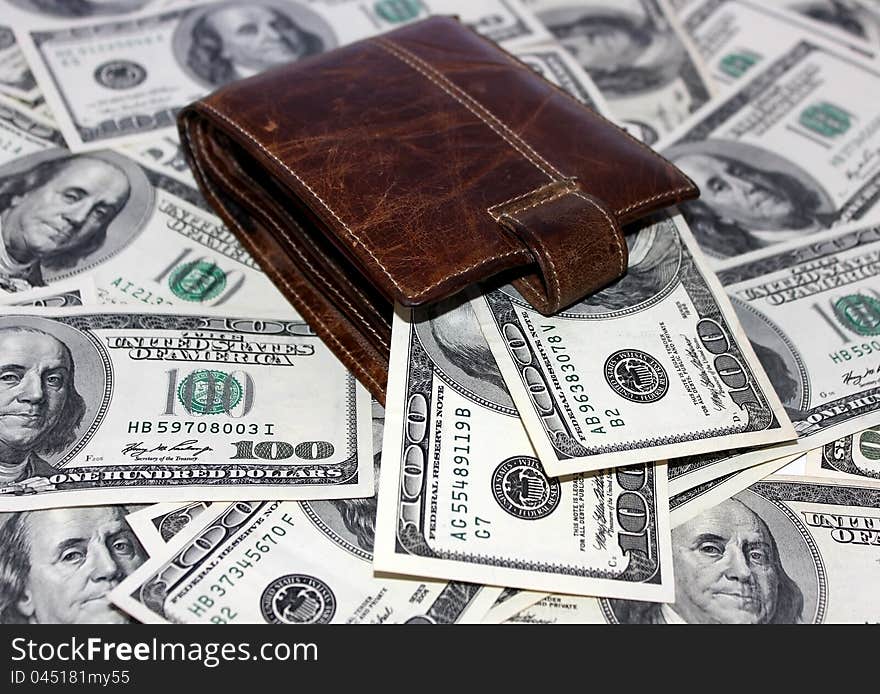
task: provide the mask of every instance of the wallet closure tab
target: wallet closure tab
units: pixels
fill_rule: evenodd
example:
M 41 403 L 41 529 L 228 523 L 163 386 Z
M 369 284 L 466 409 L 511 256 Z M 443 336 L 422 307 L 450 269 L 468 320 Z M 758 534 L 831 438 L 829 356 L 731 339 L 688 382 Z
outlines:
M 626 271 L 628 254 L 622 232 L 614 216 L 601 201 L 582 190 L 574 177 L 547 184 L 526 194 L 492 207 L 487 211 L 503 227 L 514 234 L 530 251 L 539 270 L 514 281 L 515 286 L 541 313 L 548 314 L 558 312 L 620 277 Z

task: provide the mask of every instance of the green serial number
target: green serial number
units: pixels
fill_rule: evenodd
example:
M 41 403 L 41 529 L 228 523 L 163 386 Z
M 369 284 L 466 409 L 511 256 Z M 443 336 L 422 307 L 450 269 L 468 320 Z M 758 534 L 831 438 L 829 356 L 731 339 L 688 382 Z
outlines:
M 544 338 L 557 364 L 560 375 L 560 382 L 564 384 L 569 392 L 569 396 L 576 404 L 577 409 L 583 414 L 583 423 L 595 434 L 603 434 L 607 433 L 595 407 L 590 401 L 591 399 L 582 383 L 561 336 L 557 334 L 552 334 Z M 625 426 L 625 422 L 621 416 L 619 409 L 613 408 L 604 409 L 604 414 L 610 426 L 615 427 Z M 540 325 L 542 332 L 546 333 L 556 329 L 555 325 Z
M 474 516 L 473 521 L 469 524 L 468 494 L 466 490 L 469 484 L 470 466 L 471 462 L 470 458 L 471 424 L 468 420 L 471 415 L 469 408 L 456 408 L 455 413 L 457 418 L 453 427 L 459 432 L 454 435 L 453 458 L 453 464 L 452 473 L 455 478 L 452 482 L 450 509 L 452 516 L 450 523 L 450 537 L 462 541 L 467 541 L 469 525 L 474 525 L 473 535 L 480 539 L 487 539 L 491 537 L 491 533 L 489 529 L 479 526 L 491 525 L 490 521 Z
M 216 624 L 223 624 L 231 622 L 239 615 L 228 607 L 219 607 L 215 600 L 225 597 L 228 591 L 243 580 L 248 572 L 288 534 L 288 528 L 283 525 L 273 525 L 244 552 L 244 559 L 240 559 L 226 568 L 214 582 L 207 587 L 208 593 L 200 595 L 189 609 L 198 616 L 203 616 L 207 610 L 216 609 L 214 614 L 209 617 L 210 622 Z M 288 526 L 294 527 L 294 519 L 287 513 L 283 513 L 280 520 Z
M 143 420 L 139 421 L 128 421 L 128 434 L 166 433 L 175 434 L 179 433 L 186 434 L 208 433 L 217 434 L 257 435 L 274 436 L 274 423 L 259 424 L 255 423 L 240 423 L 209 421 L 156 421 Z

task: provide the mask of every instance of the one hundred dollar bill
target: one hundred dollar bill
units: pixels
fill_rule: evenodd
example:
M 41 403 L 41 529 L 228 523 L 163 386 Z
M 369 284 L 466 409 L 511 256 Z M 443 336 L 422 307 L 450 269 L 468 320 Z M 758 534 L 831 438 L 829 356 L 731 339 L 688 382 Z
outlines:
M 55 283 L 51 286 L 14 293 L 6 293 L 0 292 L 0 305 L 11 306 L 27 306 L 57 308 L 98 304 L 98 295 L 93 281 L 89 277 L 81 276 L 72 279 Z
M 40 95 L 40 91 L 25 59 L 18 46 L 11 26 L 0 24 L 0 93 L 9 96 L 33 103 Z
M 676 526 L 694 517 L 740 492 L 754 483 L 774 474 L 779 474 L 783 468 L 803 468 L 805 455 L 796 455 L 776 459 L 742 469 L 670 494 L 670 512 L 672 525 Z
M 728 262 L 718 272 L 752 345 L 798 433 L 798 442 L 764 450 L 765 459 L 805 452 L 880 423 L 880 265 L 880 226 L 856 225 L 826 232 Z
M 370 507 L 330 502 L 239 502 L 232 504 L 214 504 L 171 540 L 164 554 L 148 561 L 114 590 L 111 601 L 141 621 L 149 623 L 260 623 L 283 624 L 365 623 L 451 623 L 478 622 L 502 590 L 478 585 L 373 577 L 370 546 L 364 542 L 365 527 L 375 520 Z
M 880 227 L 854 225 L 822 233 L 722 264 L 719 272 L 723 283 L 731 285 L 732 297 L 744 329 L 803 440 L 796 444 L 768 448 L 736 449 L 675 459 L 669 466 L 669 489 L 672 498 L 696 488 L 706 489 L 720 478 L 781 456 L 807 452 L 809 461 L 818 461 L 824 441 L 827 454 L 844 462 L 843 445 L 831 441 L 845 431 L 856 432 L 868 422 L 878 421 L 870 372 L 860 379 L 859 374 L 874 368 L 869 361 L 880 347 L 871 335 L 878 318 L 872 317 L 870 297 L 877 297 L 876 259 L 880 253 Z M 839 316 L 831 306 L 824 312 L 809 297 L 826 296 L 825 301 L 836 301 L 835 287 L 842 291 L 851 284 L 855 295 L 867 295 L 869 312 L 852 312 L 868 322 L 850 337 L 823 317 Z M 839 410 L 837 416 L 817 428 L 804 421 L 809 409 L 836 399 L 829 383 L 839 377 L 851 385 L 848 399 L 830 403 L 830 407 L 854 406 L 849 415 Z M 869 362 L 862 371 L 836 368 L 853 360 Z M 788 317 L 791 300 L 807 312 Z M 808 329 L 806 324 L 797 322 L 804 316 L 821 330 Z M 765 296 L 768 314 L 760 305 L 762 291 Z M 838 343 L 852 346 L 835 354 Z M 738 282 L 748 278 L 741 297 Z M 784 314 L 787 318 L 781 325 L 773 322 Z M 825 349 L 830 363 L 820 356 Z M 816 467 L 810 464 L 811 474 L 816 474 Z
M 60 508 L 0 514 L 0 585 L 2 589 L 0 608 L 0 625 L 42 624 L 109 624 L 130 622 L 128 615 L 110 603 L 108 595 L 122 580 L 145 562 L 153 553 L 141 544 L 126 521 L 126 516 L 138 506 L 113 505 L 107 506 Z
M 119 308 L 5 309 L 0 320 L 0 511 L 118 502 L 142 502 L 247 499 L 318 499 L 368 496 L 374 493 L 369 394 L 296 315 L 230 314 L 207 310 L 182 312 L 128 306 Z
M 841 438 L 807 453 L 807 473 L 811 475 L 854 481 L 880 481 L 880 426 L 876 426 Z
M 155 556 L 164 551 L 174 537 L 188 526 L 204 512 L 210 508 L 211 502 L 202 501 L 183 504 L 170 502 L 151 504 L 126 516 L 126 521 L 141 543 L 151 555 Z
M 667 134 L 711 98 L 713 88 L 688 40 L 678 27 L 672 13 L 661 0 L 601 0 L 597 2 L 581 3 L 574 0 L 526 0 L 526 4 L 591 77 L 607 101 L 613 115 L 627 125 L 628 129 L 650 145 Z
M 302 505 L 311 520 L 318 520 L 319 526 L 339 547 L 366 560 L 371 559 L 375 532 L 375 513 L 377 498 L 375 494 L 369 498 L 310 502 Z M 193 524 L 211 505 L 205 501 L 185 504 L 162 503 L 148 506 L 127 516 L 127 522 L 152 557 L 163 554 L 173 538 Z M 458 619 L 459 624 L 481 621 L 481 616 L 488 611 L 492 601 L 497 595 L 496 604 L 507 591 L 485 588 L 474 596 Z M 375 475 L 379 476 L 379 466 L 384 410 L 378 403 L 373 402 L 373 430 Z M 498 615 L 506 618 L 532 603 L 521 600 L 506 603 L 510 609 Z M 470 586 L 451 586 L 447 595 L 470 595 L 472 590 Z M 536 602 L 542 596 L 538 594 L 532 602 Z
M 663 605 L 631 601 L 605 600 L 553 595 L 512 618 L 514 623 L 778 623 L 880 623 L 880 600 L 874 587 L 880 578 L 880 486 L 835 484 L 813 479 L 780 476 L 761 481 L 673 529 L 676 602 Z
M 598 475 L 548 479 L 535 455 L 468 302 L 447 300 L 413 316 L 401 307 L 394 317 L 375 558 L 375 569 L 392 573 L 435 577 L 527 589 L 596 595 L 633 596 L 648 600 L 669 600 L 671 581 L 668 550 L 666 471 L 663 465 L 630 466 Z
M 360 0 L 301 2 L 290 0 L 242 0 L 184 6 L 159 12 L 149 11 L 123 19 L 36 28 L 18 32 L 17 37 L 70 148 L 76 152 L 116 145 L 146 135 L 166 134 L 174 129 L 176 113 L 188 103 L 229 82 L 248 76 L 273 66 L 311 56 L 434 14 L 453 14 L 484 35 L 503 44 L 548 39 L 550 34 L 514 0 L 488 0 L 479 4 L 458 0 L 423 0 L 418 3 L 364 2 Z
M 606 289 L 551 317 L 542 316 L 510 286 L 491 291 L 473 299 L 472 305 L 507 386 L 545 471 L 555 476 L 721 450 L 735 446 L 761 445 L 794 439 L 793 430 L 719 283 L 706 267 L 686 224 L 677 216 L 646 224 L 637 233 L 628 235 L 629 267 L 627 275 Z
M 88 0 L 0 0 L 3 21 L 0 25 L 0 93 L 25 101 L 32 106 L 42 99 L 41 92 L 26 60 L 17 43 L 13 27 L 21 31 L 33 26 L 48 27 L 62 27 L 84 20 L 102 20 L 119 19 L 146 9 L 158 10 L 169 5 L 180 5 L 194 0 L 118 0 L 107 2 Z
M 880 47 L 880 8 L 870 0 L 781 0 L 781 5 L 791 11 L 796 12 L 814 22 L 819 23 Z
M 0 292 L 16 292 L 44 286 L 70 278 L 91 277 L 103 303 L 138 303 L 146 305 L 233 306 L 273 311 L 290 310 L 286 300 L 219 219 L 212 214 L 197 189 L 116 151 L 104 150 L 76 156 L 62 146 L 61 136 L 51 125 L 25 107 L 0 98 Z
M 863 58 L 873 59 L 880 50 L 880 46 L 873 46 L 842 32 L 765 2 L 754 0 L 701 0 L 688 6 L 680 16 L 681 25 L 693 42 L 706 65 L 714 83 L 722 90 L 746 75 L 750 75 L 761 66 L 778 58 L 802 40 L 824 39 L 850 49 Z
M 701 189 L 701 198 L 681 204 L 681 210 L 703 251 L 717 260 L 730 258 L 816 233 L 847 222 L 876 219 L 880 214 L 876 206 L 880 196 L 880 100 L 873 97 L 880 89 L 880 67 L 878 63 L 859 60 L 851 50 L 812 40 L 802 40 L 727 93 L 694 115 L 656 148 L 689 175 Z

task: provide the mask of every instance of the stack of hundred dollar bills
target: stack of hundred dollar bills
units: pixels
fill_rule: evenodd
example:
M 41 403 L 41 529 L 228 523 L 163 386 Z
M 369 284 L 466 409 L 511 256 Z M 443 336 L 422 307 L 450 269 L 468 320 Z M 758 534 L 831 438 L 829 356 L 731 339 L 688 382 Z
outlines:
M 866 0 L 289 0 L 0 0 L 0 562 L 0 623 L 170 622 L 175 623 L 797 623 L 880 622 L 880 176 L 880 9 Z M 386 408 L 379 406 L 296 313 L 200 196 L 180 150 L 174 125 L 178 109 L 225 83 L 432 15 L 451 13 L 669 158 L 699 184 L 701 198 L 627 230 L 630 270 L 621 280 L 556 316 L 541 316 L 511 286 L 482 288 L 418 310 L 396 307 Z

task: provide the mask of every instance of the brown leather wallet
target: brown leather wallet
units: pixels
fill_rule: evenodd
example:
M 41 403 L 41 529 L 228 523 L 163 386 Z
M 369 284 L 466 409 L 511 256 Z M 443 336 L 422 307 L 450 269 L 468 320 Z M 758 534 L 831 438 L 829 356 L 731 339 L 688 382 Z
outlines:
M 556 312 L 623 275 L 627 266 L 627 247 L 619 226 L 668 205 L 697 196 L 697 186 L 669 162 L 453 18 L 435 17 L 233 83 L 186 107 L 179 115 L 180 138 L 202 192 L 276 285 L 350 370 L 384 403 L 394 301 L 411 307 L 441 299 L 502 271 L 514 271 L 514 285 L 540 312 Z

